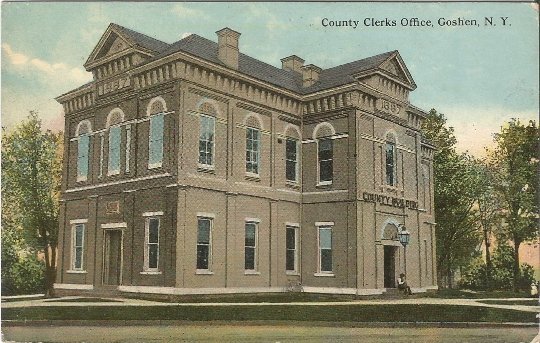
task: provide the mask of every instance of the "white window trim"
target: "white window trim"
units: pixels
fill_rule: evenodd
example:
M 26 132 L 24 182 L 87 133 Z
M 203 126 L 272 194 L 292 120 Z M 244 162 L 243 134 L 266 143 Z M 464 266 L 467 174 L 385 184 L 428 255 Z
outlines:
M 333 244 L 333 232 L 334 222 L 316 222 L 317 234 L 317 258 L 318 262 L 317 267 L 317 272 L 313 276 L 334 276 L 333 263 L 332 264 L 332 271 L 322 271 L 322 258 L 320 242 L 320 229 L 330 229 L 332 236 L 332 246 Z M 332 253 L 332 263 L 334 260 L 333 255 L 334 251 L 333 246 L 331 247 Z
M 258 255 L 259 255 L 258 250 L 259 246 L 258 242 L 259 234 L 259 229 L 260 219 L 254 218 L 246 218 L 246 220 L 244 224 L 244 274 L 249 275 L 258 275 L 260 274 L 259 270 Z M 255 234 L 254 257 L 254 269 L 245 269 L 245 246 L 246 248 L 245 241 L 245 226 L 249 223 L 255 224 Z
M 213 170 L 215 169 L 215 157 L 216 159 L 215 152 L 216 154 L 215 143 L 216 138 L 215 135 L 215 130 L 216 118 L 212 116 L 203 114 L 199 114 L 199 136 L 198 143 L 200 144 L 201 139 L 200 135 L 201 131 L 201 117 L 205 117 L 213 119 L 214 122 L 212 136 L 213 134 L 212 147 L 212 164 L 207 164 L 198 162 L 198 167 L 202 169 Z
M 300 179 L 299 175 L 300 167 L 300 159 L 301 153 L 300 155 L 301 141 L 297 139 L 290 137 L 286 137 L 285 140 L 285 145 L 287 144 L 287 140 L 291 140 L 295 141 L 296 145 L 296 151 L 295 176 L 295 180 L 291 180 L 287 179 L 287 175 L 285 175 L 286 183 L 295 185 L 299 184 L 299 179 Z M 287 158 L 286 154 L 287 150 L 285 146 L 285 171 L 286 169 L 287 162 Z
M 316 186 L 323 186 L 332 185 L 333 181 L 333 172 L 332 175 L 332 180 L 321 181 L 320 178 L 320 169 L 319 148 L 319 144 L 321 140 L 330 140 L 333 138 L 329 137 L 322 137 L 324 138 L 319 138 L 316 140 L 317 146 L 317 152 L 316 150 L 317 158 L 317 182 Z M 332 143 L 332 169 L 333 171 L 334 157 L 334 151 L 333 153 L 334 148 L 333 141 Z
M 100 160 L 99 173 L 98 177 L 101 178 L 103 177 L 104 156 L 104 134 L 102 131 L 100 134 L 99 132 L 100 142 Z
M 161 218 L 161 217 L 156 215 L 157 216 L 147 216 L 145 219 L 145 230 L 144 253 L 144 261 L 143 272 L 147 274 L 152 274 L 161 273 L 159 270 L 160 245 Z M 149 238 L 150 220 L 155 218 L 158 219 L 158 228 L 157 247 L 158 245 L 157 254 L 157 268 L 149 268 Z M 151 243 L 154 244 L 156 243 Z
M 299 233 L 300 227 L 298 223 L 286 223 L 286 230 L 289 228 L 293 228 L 295 231 L 295 245 L 294 252 L 295 250 L 294 259 L 294 270 L 287 270 L 286 268 L 286 275 L 299 275 L 299 245 L 299 239 L 300 235 Z M 287 246 L 285 246 L 286 252 L 287 250 Z
M 80 273 L 85 271 L 84 264 L 84 248 L 87 218 L 86 221 L 80 220 L 74 220 L 71 224 L 71 257 L 70 270 L 71 272 Z M 83 225 L 82 239 L 81 244 L 82 253 L 81 254 L 81 268 L 75 268 L 76 258 L 76 245 L 75 247 L 76 239 L 76 227 L 79 225 Z
M 91 138 L 90 140 L 91 135 L 90 133 L 87 133 L 77 136 L 77 162 L 76 175 L 77 173 L 76 181 L 79 182 L 84 182 L 88 180 L 88 175 L 90 172 L 90 144 Z M 87 171 L 86 175 L 79 175 L 78 163 L 79 157 L 79 138 L 83 136 L 88 136 L 88 149 L 86 159 L 87 157 Z
M 252 173 L 254 172 L 247 171 L 247 159 L 245 159 L 245 174 L 247 177 L 256 178 L 260 178 L 261 166 L 261 156 L 262 134 L 262 129 L 257 128 L 248 126 L 247 128 L 246 126 L 246 138 L 245 136 L 246 144 L 245 151 L 247 151 L 247 132 L 249 129 L 258 131 L 259 133 L 258 137 L 257 154 L 257 158 L 256 162 L 257 166 L 257 173 Z
M 121 156 L 120 151 L 121 153 L 122 132 L 121 125 L 118 124 L 111 126 L 108 128 L 109 132 L 108 141 L 108 155 L 107 172 L 107 176 L 111 176 L 118 175 L 120 174 L 121 164 Z M 109 131 L 113 128 L 117 128 L 117 126 L 120 130 L 120 134 L 119 149 L 119 161 L 118 169 L 112 170 L 110 170 L 111 162 L 111 153 L 110 155 L 111 149 L 111 131 Z
M 148 119 L 149 123 L 148 140 L 148 169 L 152 169 L 161 168 L 163 165 L 163 161 L 165 157 L 165 118 L 166 112 L 160 112 L 162 113 L 151 114 Z M 160 161 L 155 163 L 149 163 L 150 161 L 151 145 L 151 120 L 152 116 L 157 116 L 159 115 L 163 116 L 163 125 L 162 140 L 161 138 L 162 144 L 162 156 Z
M 145 217 L 150 217 L 163 216 L 164 214 L 164 212 L 162 211 L 158 211 L 154 212 L 146 212 L 142 213 L 142 216 Z
M 130 160 L 131 140 L 131 125 L 127 124 L 125 129 L 126 135 L 125 157 L 125 172 L 128 173 L 130 172 Z
M 88 219 L 72 219 L 74 220 L 70 220 L 70 225 L 77 224 L 88 223 Z
M 213 240 L 213 231 L 215 214 L 211 213 L 197 213 L 197 228 L 196 253 L 196 265 L 197 263 L 197 251 L 199 243 L 198 240 L 198 232 L 199 228 L 198 225 L 199 219 L 206 219 L 210 221 L 209 241 L 208 248 L 208 269 L 200 269 L 196 268 L 196 274 L 213 274 L 212 269 L 213 256 L 212 252 Z

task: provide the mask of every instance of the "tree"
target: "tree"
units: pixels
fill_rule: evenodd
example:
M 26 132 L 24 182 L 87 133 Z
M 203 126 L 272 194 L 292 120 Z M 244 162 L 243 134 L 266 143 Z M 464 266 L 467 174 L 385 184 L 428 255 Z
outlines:
M 44 283 L 47 294 L 51 296 L 56 275 L 56 260 L 58 225 L 58 205 L 60 189 L 62 150 L 62 134 L 49 131 L 43 131 L 37 112 L 31 111 L 27 119 L 11 132 L 4 131 L 4 135 L 2 147 L 2 190 L 3 194 L 15 211 L 14 219 L 22 229 L 24 241 L 32 250 L 43 252 L 45 262 L 45 274 Z M 2 210 L 9 208 L 2 203 Z
M 440 287 L 453 287 L 453 273 L 457 268 L 467 265 L 472 258 L 481 239 L 477 228 L 474 207 L 479 191 L 478 182 L 480 175 L 475 167 L 475 162 L 473 158 L 465 154 L 458 154 L 455 149 L 456 140 L 452 127 L 447 127 L 445 116 L 432 109 L 423 124 L 423 128 L 426 138 L 433 142 L 437 148 L 434 160 L 435 190 L 434 189 L 435 205 L 437 252 L 437 263 Z
M 495 180 L 491 169 L 485 160 L 479 160 L 474 164 L 479 175 L 478 182 L 478 187 L 479 191 L 477 194 L 476 205 L 478 226 L 482 233 L 485 252 L 485 260 L 486 262 L 484 280 L 484 289 L 491 289 L 493 277 L 493 266 L 490 247 L 493 236 L 493 228 L 500 226 L 501 220 L 500 215 L 501 205 L 500 198 L 494 188 Z
M 524 125 L 519 120 L 513 119 L 502 127 L 500 132 L 495 135 L 494 140 L 497 146 L 489 155 L 489 165 L 493 172 L 495 189 L 500 195 L 503 205 L 501 214 L 505 224 L 501 226 L 499 234 L 502 238 L 513 242 L 513 288 L 517 291 L 520 273 L 519 250 L 521 244 L 538 238 L 538 204 L 539 200 L 538 187 L 538 173 L 539 161 L 538 157 L 539 139 L 539 130 L 535 121 L 530 121 L 528 125 Z

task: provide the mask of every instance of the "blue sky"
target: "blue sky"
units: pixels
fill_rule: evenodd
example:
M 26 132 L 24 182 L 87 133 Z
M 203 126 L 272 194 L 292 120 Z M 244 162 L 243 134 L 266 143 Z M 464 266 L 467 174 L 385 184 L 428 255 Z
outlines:
M 411 103 L 427 110 L 434 108 L 447 115 L 450 124 L 455 127 L 460 149 L 481 156 L 484 146 L 491 143 L 491 133 L 497 131 L 504 121 L 512 117 L 528 120 L 538 118 L 539 73 L 538 36 L 538 6 L 525 3 L 233 3 L 2 3 L 2 126 L 13 127 L 33 108 L 39 111 L 47 128 L 63 129 L 63 115 L 61 107 L 53 98 L 88 81 L 92 77 L 81 67 L 111 21 L 170 43 L 189 33 L 195 33 L 216 41 L 215 31 L 227 26 L 242 33 L 240 40 L 240 51 L 280 68 L 280 58 L 295 54 L 320 67 L 327 68 L 391 50 L 399 50 L 418 86 L 411 96 Z M 432 27 L 356 27 L 326 28 L 321 25 L 322 18 L 337 20 L 363 20 L 370 17 L 381 19 L 421 18 L 436 22 L 440 17 L 478 19 L 480 27 L 441 27 L 436 24 Z M 483 25 L 484 17 L 509 17 L 507 26 L 488 27 Z

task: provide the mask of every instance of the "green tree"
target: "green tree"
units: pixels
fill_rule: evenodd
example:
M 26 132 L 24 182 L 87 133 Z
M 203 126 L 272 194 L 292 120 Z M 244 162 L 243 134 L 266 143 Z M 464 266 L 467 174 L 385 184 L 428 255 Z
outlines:
M 440 287 L 453 287 L 453 272 L 460 267 L 467 265 L 471 260 L 481 239 L 476 222 L 474 206 L 479 192 L 478 182 L 480 175 L 475 165 L 475 160 L 468 155 L 457 153 L 455 147 L 456 141 L 453 128 L 447 126 L 445 116 L 432 109 L 423 124 L 423 130 L 426 138 L 435 144 L 437 148 L 434 159 L 434 165 L 435 187 L 434 186 L 436 229 L 437 251 L 437 264 Z
M 538 189 L 538 173 L 539 161 L 538 157 L 539 139 L 539 130 L 535 121 L 530 121 L 526 126 L 518 120 L 513 119 L 502 127 L 500 132 L 495 135 L 494 140 L 497 146 L 489 155 L 489 164 L 494 176 L 494 189 L 499 193 L 503 206 L 501 213 L 504 223 L 497 234 L 503 239 L 513 242 L 513 284 L 514 290 L 518 290 L 518 285 L 520 273 L 519 248 L 522 243 L 538 239 L 538 204 L 539 200 Z
M 22 229 L 23 240 L 32 251 L 39 251 L 43 253 L 45 265 L 45 273 L 44 282 L 46 291 L 48 295 L 52 294 L 56 273 L 56 260 L 58 225 L 58 215 L 62 158 L 62 134 L 49 131 L 43 131 L 37 112 L 31 111 L 27 119 L 10 132 L 4 130 L 2 149 L 2 186 L 3 198 L 8 200 L 9 206 L 2 203 L 2 210 L 11 208 L 12 218 Z M 32 268 L 26 265 L 24 270 Z

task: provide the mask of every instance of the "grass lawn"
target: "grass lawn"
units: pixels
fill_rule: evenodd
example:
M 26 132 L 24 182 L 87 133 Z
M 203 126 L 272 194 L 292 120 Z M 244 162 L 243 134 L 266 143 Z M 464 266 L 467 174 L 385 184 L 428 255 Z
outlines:
M 534 299 L 513 300 L 507 300 L 501 299 L 499 300 L 483 300 L 478 302 L 486 304 L 511 305 L 515 305 L 530 306 L 539 306 L 539 301 Z
M 107 299 L 98 298 L 86 297 L 83 297 L 79 298 L 67 298 L 69 299 L 61 298 L 56 298 L 44 300 L 46 302 L 92 302 L 96 303 L 101 302 L 108 302 L 106 303 L 113 302 L 122 302 L 121 300 Z
M 461 298 L 472 299 L 495 298 L 531 298 L 530 294 L 527 292 L 498 291 L 472 291 L 452 289 L 441 289 L 434 292 L 430 292 L 426 293 L 426 297 L 439 298 Z
M 175 320 L 198 321 L 262 321 L 267 320 L 288 321 L 373 322 L 511 322 L 532 323 L 536 322 L 535 313 L 494 308 L 452 305 L 412 304 L 349 305 L 329 305 L 308 306 L 304 305 L 241 306 L 112 306 L 102 307 L 96 306 L 8 308 L 2 309 L 2 319 L 23 321 L 30 320 Z

